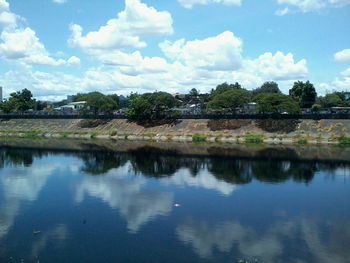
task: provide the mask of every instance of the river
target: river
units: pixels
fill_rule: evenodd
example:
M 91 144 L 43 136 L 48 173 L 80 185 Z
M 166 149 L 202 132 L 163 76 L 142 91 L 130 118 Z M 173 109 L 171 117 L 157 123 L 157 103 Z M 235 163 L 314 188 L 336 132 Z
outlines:
M 216 154 L 207 156 L 192 154 L 184 155 L 147 146 L 125 152 L 97 150 L 69 151 L 1 146 L 0 151 L 0 262 L 60 263 L 133 262 L 137 263 L 162 262 L 234 263 L 243 259 L 260 263 L 344 263 L 350 260 L 350 162 L 328 160 L 322 161 L 282 158 L 246 158 Z

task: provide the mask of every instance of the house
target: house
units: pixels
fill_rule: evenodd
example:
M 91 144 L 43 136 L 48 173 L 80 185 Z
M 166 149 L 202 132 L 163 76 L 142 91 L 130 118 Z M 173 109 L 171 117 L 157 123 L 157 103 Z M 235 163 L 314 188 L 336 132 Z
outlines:
M 254 102 L 252 102 L 245 104 L 243 107 L 243 113 L 246 114 L 255 114 L 257 113 L 258 105 L 258 104 Z
M 63 113 L 74 114 L 72 113 L 77 113 L 81 110 L 86 106 L 86 101 L 81 101 L 79 102 L 72 102 L 66 105 L 65 105 L 58 107 L 55 108 L 56 111 L 59 111 Z
M 72 102 L 67 105 L 70 106 L 74 106 L 74 110 L 77 110 L 78 111 L 82 109 L 86 106 L 86 101 L 80 101 L 78 102 Z

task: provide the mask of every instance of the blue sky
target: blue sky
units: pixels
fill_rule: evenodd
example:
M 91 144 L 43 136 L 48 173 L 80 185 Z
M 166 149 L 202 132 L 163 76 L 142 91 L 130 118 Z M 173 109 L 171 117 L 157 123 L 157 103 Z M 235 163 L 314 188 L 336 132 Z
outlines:
M 0 0 L 0 86 L 4 87 L 5 96 L 16 90 L 28 87 L 38 99 L 63 99 L 66 95 L 80 92 L 99 91 L 107 93 L 127 94 L 131 92 L 146 92 L 160 90 L 172 93 L 187 92 L 194 87 L 205 93 L 221 82 L 239 82 L 247 89 L 256 88 L 266 81 L 276 81 L 285 94 L 296 80 L 311 80 L 320 94 L 337 90 L 350 90 L 350 0 L 162 0 L 65 0 Z

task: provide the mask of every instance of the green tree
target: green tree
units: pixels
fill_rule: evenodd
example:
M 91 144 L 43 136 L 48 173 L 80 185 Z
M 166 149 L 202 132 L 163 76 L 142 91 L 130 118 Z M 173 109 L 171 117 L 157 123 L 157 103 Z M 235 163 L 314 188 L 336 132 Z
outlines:
M 272 81 L 268 82 L 266 82 L 260 87 L 254 90 L 253 91 L 253 95 L 255 96 L 261 93 L 281 93 L 281 92 L 279 88 L 277 83 Z
M 90 109 L 95 115 L 99 113 L 110 113 L 118 107 L 118 105 L 115 99 L 111 96 L 107 96 L 99 92 L 89 92 L 91 93 L 83 94 L 77 94 L 74 99 L 76 101 L 86 101 L 86 107 L 90 108 Z
M 172 108 L 178 105 L 178 101 L 171 95 L 167 93 L 163 92 L 155 92 L 153 93 L 146 93 L 142 95 L 135 94 L 129 101 L 129 106 L 127 114 L 128 118 L 132 120 L 149 120 L 164 119 L 170 117 L 172 113 Z
M 35 108 L 36 101 L 32 98 L 33 96 L 30 90 L 26 89 L 24 89 L 21 91 L 14 92 L 10 94 L 10 98 L 2 103 L 2 110 L 7 113 L 14 111 L 22 111 L 20 112 L 26 111 L 26 110 Z
M 255 99 L 255 100 L 258 104 L 258 111 L 261 113 L 278 113 L 285 112 L 292 113 L 294 114 L 299 113 L 300 109 L 299 105 L 288 96 L 283 94 L 273 93 L 260 93 Z
M 241 107 L 246 103 L 247 103 L 252 100 L 251 99 L 251 93 L 248 91 L 244 89 L 232 89 L 217 95 L 211 100 L 209 102 L 207 107 L 213 109 L 228 109 L 234 111 L 236 107 Z
M 228 84 L 227 82 L 223 82 L 225 83 L 220 84 L 214 89 L 212 89 L 210 94 L 209 96 L 209 100 L 214 98 L 216 96 L 225 92 L 235 89 L 242 89 L 241 85 L 237 82 L 234 84 Z
M 341 106 L 343 106 L 343 102 L 341 98 L 338 94 L 334 93 L 330 94 L 327 94 L 323 97 L 320 98 L 321 106 L 325 108 Z
M 199 92 L 196 88 L 192 88 L 189 93 L 190 96 L 199 96 Z
M 295 101 L 299 103 L 300 107 L 305 108 L 309 108 L 315 103 L 317 95 L 316 91 L 313 84 L 308 81 L 306 82 L 298 81 L 294 83 L 293 88 L 289 90 L 289 94 Z

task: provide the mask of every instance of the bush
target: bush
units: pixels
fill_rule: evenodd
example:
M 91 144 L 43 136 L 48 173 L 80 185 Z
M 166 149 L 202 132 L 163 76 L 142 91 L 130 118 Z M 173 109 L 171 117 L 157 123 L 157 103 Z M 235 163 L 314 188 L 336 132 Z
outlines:
M 246 134 L 245 137 L 245 142 L 252 143 L 262 143 L 264 138 L 264 135 L 262 134 Z
M 343 136 L 338 139 L 338 140 L 340 144 L 345 145 L 350 145 L 350 137 Z
M 298 139 L 298 144 L 303 145 L 307 144 L 309 142 L 305 139 L 300 139 L 299 141 Z
M 206 140 L 206 136 L 202 134 L 196 133 L 192 135 L 192 141 L 195 142 L 205 142 Z

